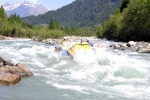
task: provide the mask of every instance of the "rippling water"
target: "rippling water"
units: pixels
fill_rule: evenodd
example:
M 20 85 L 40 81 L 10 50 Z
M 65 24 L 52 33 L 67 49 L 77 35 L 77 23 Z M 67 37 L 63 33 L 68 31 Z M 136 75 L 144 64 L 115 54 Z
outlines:
M 16 85 L 8 86 L 0 85 L 0 100 L 150 100 L 150 54 L 141 54 L 133 52 L 121 51 L 110 49 L 109 46 L 112 42 L 95 39 L 92 39 L 92 42 L 97 42 L 101 43 L 105 46 L 100 49 L 96 49 L 95 53 L 87 56 L 85 55 L 80 55 L 76 56 L 72 59 L 68 58 L 64 58 L 59 54 L 54 53 L 54 46 L 46 44 L 39 43 L 28 39 L 18 39 L 14 40 L 0 40 L 0 56 L 14 63 L 22 62 L 28 66 L 34 74 L 35 76 L 28 78 L 24 78 Z

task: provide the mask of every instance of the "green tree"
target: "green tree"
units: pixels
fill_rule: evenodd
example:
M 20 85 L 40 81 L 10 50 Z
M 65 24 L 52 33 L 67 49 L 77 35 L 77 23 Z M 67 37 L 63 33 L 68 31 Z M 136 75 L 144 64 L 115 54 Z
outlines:
M 71 28 L 68 26 L 66 26 L 65 29 L 65 33 L 69 35 L 71 35 Z
M 150 0 L 130 0 L 130 5 L 129 3 L 127 10 L 126 8 L 124 12 L 123 13 L 123 18 L 122 23 L 123 21 L 123 27 L 121 32 L 122 32 L 126 35 L 123 35 L 127 38 L 125 39 L 140 40 L 150 41 Z
M 53 19 L 51 19 L 49 25 L 49 29 L 55 29 L 56 27 L 56 25 Z
M 129 4 L 128 4 L 127 8 L 125 8 L 121 14 L 117 13 L 107 22 L 104 25 L 101 32 L 102 32 L 104 38 L 105 37 L 111 39 L 116 39 L 126 41 L 132 40 L 139 41 L 150 41 L 150 0 L 130 0 Z
M 7 30 L 8 26 L 7 19 L 7 15 L 5 13 L 3 6 L 1 6 L 0 9 L 0 34 L 5 34 L 3 33 Z
M 48 24 L 49 26 L 49 19 L 47 18 L 52 18 L 55 22 L 55 20 L 59 22 L 60 25 L 64 27 L 68 25 L 68 26 L 73 27 L 88 27 L 93 26 L 98 24 L 102 24 L 106 21 L 109 20 L 111 14 L 115 14 L 114 13 L 116 9 L 116 8 L 120 8 L 121 0 L 74 0 L 74 2 L 68 5 L 54 11 L 50 11 L 42 15 L 38 16 L 32 16 L 24 18 L 22 19 L 25 21 L 29 23 L 36 24 Z
M 20 16 L 15 14 L 11 14 L 9 18 L 8 19 L 9 22 L 12 23 L 22 23 Z
M 55 23 L 56 29 L 60 29 L 59 25 L 57 21 L 55 21 Z

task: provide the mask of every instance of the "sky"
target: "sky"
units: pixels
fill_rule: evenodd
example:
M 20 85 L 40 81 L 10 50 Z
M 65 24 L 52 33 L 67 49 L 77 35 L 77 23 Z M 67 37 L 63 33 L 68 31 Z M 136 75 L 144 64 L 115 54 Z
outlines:
M 47 8 L 47 9 L 51 10 L 55 10 L 59 8 L 68 4 L 72 3 L 74 0 L 0 0 L 0 3 L 7 3 L 11 4 L 22 1 L 29 1 L 33 3 L 36 3 L 41 4 Z

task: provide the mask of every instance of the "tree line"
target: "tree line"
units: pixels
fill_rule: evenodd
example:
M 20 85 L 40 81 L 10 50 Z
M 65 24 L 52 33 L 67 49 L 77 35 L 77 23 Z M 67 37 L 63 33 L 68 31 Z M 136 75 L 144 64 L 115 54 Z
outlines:
M 51 18 L 48 25 L 47 24 L 35 25 L 29 24 L 25 22 L 22 21 L 19 15 L 13 14 L 8 17 L 7 16 L 4 10 L 3 6 L 1 6 L 0 9 L 0 35 L 14 37 L 26 37 L 30 38 L 35 37 L 42 39 L 40 38 L 59 38 L 70 35 L 70 36 L 74 35 L 79 36 L 90 36 L 94 35 L 93 32 L 96 31 L 94 28 L 80 28 L 80 29 L 75 27 L 65 26 L 67 27 L 60 26 L 58 22 L 55 20 Z
M 121 9 L 116 10 L 116 11 L 115 15 L 112 16 L 109 21 L 105 22 L 102 26 L 99 27 L 99 31 L 97 33 L 98 37 L 117 40 L 126 41 L 134 40 L 135 41 L 150 41 L 150 0 L 122 0 L 122 4 L 120 8 Z

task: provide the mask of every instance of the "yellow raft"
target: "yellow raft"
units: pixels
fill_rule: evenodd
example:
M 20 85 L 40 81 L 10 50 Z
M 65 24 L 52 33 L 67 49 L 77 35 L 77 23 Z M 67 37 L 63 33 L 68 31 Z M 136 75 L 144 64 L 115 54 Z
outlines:
M 87 50 L 91 49 L 88 43 L 86 42 L 78 42 L 74 45 L 76 45 L 76 49 L 79 50 L 83 49 L 81 50 L 85 49 L 83 50 Z
M 91 48 L 87 42 L 78 42 L 70 48 L 69 47 L 68 51 L 70 54 L 74 54 L 79 51 L 82 50 L 85 52 L 88 52 L 86 51 L 91 50 Z

